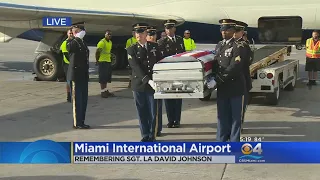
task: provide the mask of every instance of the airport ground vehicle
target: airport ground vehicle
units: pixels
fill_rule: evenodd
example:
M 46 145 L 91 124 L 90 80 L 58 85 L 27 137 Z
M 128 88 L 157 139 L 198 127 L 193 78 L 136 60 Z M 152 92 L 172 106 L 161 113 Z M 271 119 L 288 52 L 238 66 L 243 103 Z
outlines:
M 250 92 L 250 97 L 259 96 L 265 96 L 269 104 L 274 105 L 278 104 L 280 98 L 281 90 L 294 90 L 298 76 L 299 68 L 299 61 L 297 60 L 285 59 L 285 56 L 290 56 L 291 50 L 291 46 L 277 45 L 268 45 L 254 51 L 254 57 L 250 70 L 252 80 L 252 84 L 253 88 Z M 204 101 L 210 99 L 211 93 L 203 98 L 199 99 Z

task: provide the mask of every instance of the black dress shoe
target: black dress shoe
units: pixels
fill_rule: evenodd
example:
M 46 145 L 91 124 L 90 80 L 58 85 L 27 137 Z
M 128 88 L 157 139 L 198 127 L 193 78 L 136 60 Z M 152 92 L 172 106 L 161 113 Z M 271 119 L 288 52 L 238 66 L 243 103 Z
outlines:
M 173 128 L 174 127 L 174 123 L 169 122 L 167 125 L 167 128 Z
M 74 129 L 89 129 L 90 127 L 89 125 L 89 128 L 87 124 L 87 126 L 83 125 L 79 125 L 77 126 L 73 126 Z
M 145 137 L 141 139 L 141 142 L 149 142 L 149 137 Z
M 83 126 L 89 129 L 90 128 L 91 128 L 89 125 L 83 124 Z
M 173 127 L 175 128 L 179 128 L 180 126 L 180 122 L 176 121 L 175 120 Z
M 149 137 L 148 142 L 155 142 L 156 140 L 156 138 L 154 137 Z
M 157 132 L 156 136 L 159 137 L 163 134 L 161 132 Z

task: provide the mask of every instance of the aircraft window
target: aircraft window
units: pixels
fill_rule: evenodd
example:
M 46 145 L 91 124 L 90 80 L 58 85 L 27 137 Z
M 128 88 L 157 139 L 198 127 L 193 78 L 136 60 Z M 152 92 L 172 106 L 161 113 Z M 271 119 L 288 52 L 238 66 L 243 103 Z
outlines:
M 292 44 L 296 43 L 301 42 L 302 36 L 302 18 L 300 17 L 263 17 L 259 18 L 258 23 L 259 39 L 261 43 L 279 43 Z

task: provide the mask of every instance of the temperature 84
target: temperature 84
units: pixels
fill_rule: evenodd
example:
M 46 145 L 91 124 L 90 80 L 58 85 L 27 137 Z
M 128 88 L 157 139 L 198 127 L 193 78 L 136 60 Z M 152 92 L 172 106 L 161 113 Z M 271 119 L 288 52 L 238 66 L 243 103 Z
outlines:
M 252 137 L 246 136 L 248 137 L 242 137 L 240 138 L 240 142 L 259 142 L 263 141 L 264 138 L 262 137 Z

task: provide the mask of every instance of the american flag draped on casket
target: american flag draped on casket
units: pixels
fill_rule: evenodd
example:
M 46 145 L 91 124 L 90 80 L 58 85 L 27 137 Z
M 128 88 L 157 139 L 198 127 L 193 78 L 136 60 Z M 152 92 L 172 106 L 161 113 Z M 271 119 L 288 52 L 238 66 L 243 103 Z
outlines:
M 206 51 L 194 51 L 182 53 L 164 58 L 153 66 L 153 79 L 156 84 L 157 88 L 154 97 L 157 99 L 194 98 L 203 98 L 213 91 L 206 88 L 205 83 L 207 76 L 211 74 L 212 70 L 212 62 L 214 58 L 214 51 L 204 50 Z

